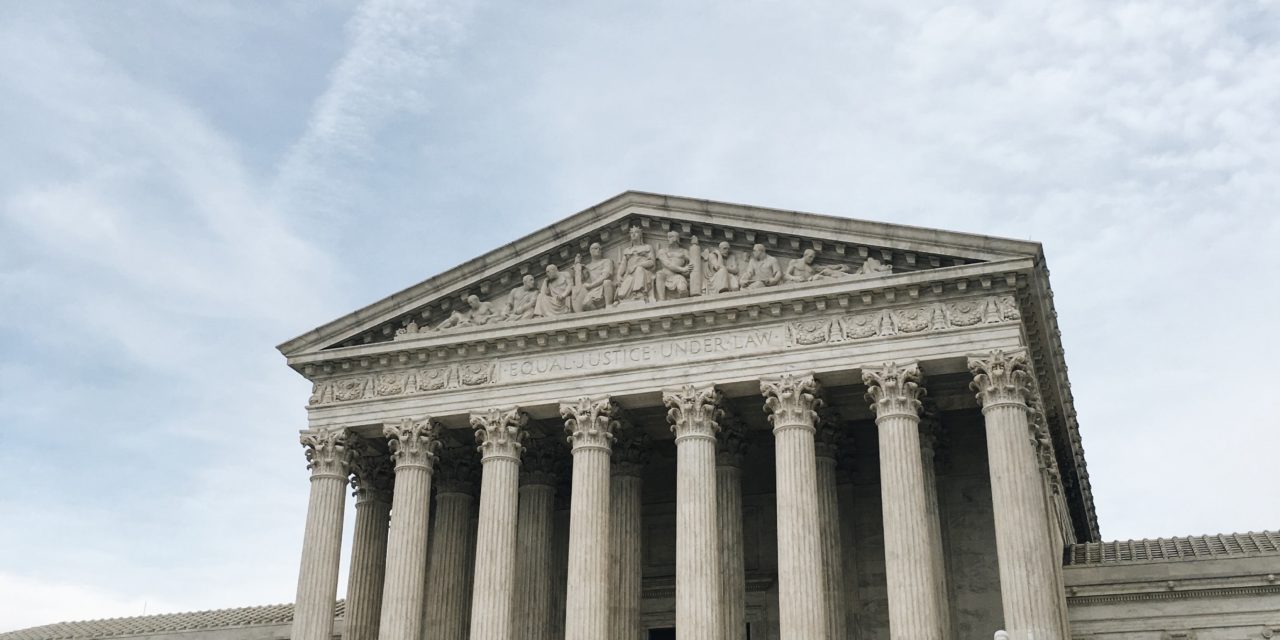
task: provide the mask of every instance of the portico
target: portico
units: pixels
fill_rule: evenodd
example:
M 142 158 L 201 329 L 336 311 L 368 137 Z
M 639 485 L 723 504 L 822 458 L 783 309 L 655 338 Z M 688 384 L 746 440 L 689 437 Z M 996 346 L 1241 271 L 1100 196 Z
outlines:
M 357 495 L 345 638 L 402 640 L 543 638 L 642 640 L 674 626 L 683 640 L 963 639 L 1007 629 L 1015 638 L 1068 639 L 1060 565 L 1063 545 L 1097 538 L 1042 254 L 1037 244 L 629 192 L 281 346 L 291 365 L 315 384 L 302 441 L 313 472 L 293 639 L 330 640 L 337 587 L 346 479 L 355 476 Z

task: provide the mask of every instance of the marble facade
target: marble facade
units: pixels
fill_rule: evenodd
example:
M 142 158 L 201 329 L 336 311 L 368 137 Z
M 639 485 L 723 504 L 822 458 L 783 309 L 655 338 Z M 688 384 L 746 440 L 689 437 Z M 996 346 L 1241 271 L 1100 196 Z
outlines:
M 1016 638 L 1069 638 L 1060 564 L 1062 545 L 1095 539 L 1096 526 L 1039 244 L 640 194 L 630 192 L 281 346 L 291 366 L 314 383 L 303 445 L 317 458 L 316 442 L 342 442 L 348 451 L 382 451 L 394 473 L 383 478 L 392 509 L 358 511 L 357 530 L 376 520 L 389 534 L 358 536 L 361 577 L 348 588 L 346 637 L 353 640 L 453 638 L 644 639 L 670 628 L 694 640 L 988 637 L 1002 627 Z M 316 472 L 293 638 L 329 640 L 332 621 L 320 613 L 332 604 L 342 512 L 330 485 L 355 458 L 337 451 L 323 473 Z M 988 496 L 984 515 L 943 523 L 944 512 L 968 508 L 940 490 L 940 478 L 965 474 Z M 463 496 L 432 481 L 446 441 L 451 462 L 469 456 L 474 490 Z M 939 468 L 939 438 L 976 462 L 991 460 L 992 472 Z M 947 579 L 971 561 L 999 567 L 998 573 Z M 957 611 L 950 584 L 981 596 Z M 959 558 L 951 549 L 967 539 L 982 558 Z M 523 466 L 532 440 L 540 440 L 537 465 Z M 467 518 L 475 522 L 475 536 L 462 535 Z M 474 433 L 478 449 L 456 445 Z M 386 566 L 363 568 L 378 553 Z M 369 582 L 381 570 L 382 589 Z

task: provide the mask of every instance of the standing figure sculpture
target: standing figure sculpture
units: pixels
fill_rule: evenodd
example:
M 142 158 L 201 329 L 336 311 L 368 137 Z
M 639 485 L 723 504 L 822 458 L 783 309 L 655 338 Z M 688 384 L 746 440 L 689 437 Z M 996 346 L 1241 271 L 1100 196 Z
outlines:
M 777 285 L 783 280 L 783 273 L 776 258 L 767 254 L 764 246 L 760 244 L 755 244 L 742 279 L 743 289 L 752 289 Z
M 539 289 L 533 276 L 527 274 L 522 277 L 522 284 L 512 289 L 504 306 L 505 316 L 506 321 L 528 320 L 534 317 L 537 302 L 539 294 Z
M 613 304 L 615 292 L 615 266 L 613 260 L 603 257 L 601 243 L 593 242 L 589 247 L 590 260 L 584 266 L 579 257 L 575 257 L 574 272 L 576 283 L 572 299 L 573 312 L 579 312 L 604 308 Z
M 617 303 L 646 302 L 653 300 L 654 270 L 656 263 L 652 248 L 643 241 L 642 229 L 634 226 L 629 229 L 631 244 L 623 249 L 619 279 L 616 291 Z
M 729 243 L 722 241 L 717 248 L 708 250 L 704 254 L 708 278 L 706 291 L 712 294 L 738 290 L 740 286 L 739 276 L 740 270 L 738 258 L 732 253 Z
M 679 245 L 679 232 L 671 231 L 667 233 L 667 244 L 659 248 L 657 252 L 658 268 L 655 278 L 655 292 L 658 300 L 664 300 L 669 297 L 673 299 L 687 297 L 690 292 L 689 276 L 693 269 L 689 252 Z
M 789 282 L 805 282 L 853 275 L 847 271 L 848 267 L 844 265 L 838 265 L 831 267 L 814 265 L 816 254 L 814 249 L 805 249 L 802 258 L 791 260 L 784 275 L 785 280 Z
M 535 307 L 534 317 L 556 317 L 572 313 L 571 299 L 573 290 L 572 278 L 567 274 L 560 271 L 556 265 L 551 264 L 546 267 L 546 277 L 542 282 Z

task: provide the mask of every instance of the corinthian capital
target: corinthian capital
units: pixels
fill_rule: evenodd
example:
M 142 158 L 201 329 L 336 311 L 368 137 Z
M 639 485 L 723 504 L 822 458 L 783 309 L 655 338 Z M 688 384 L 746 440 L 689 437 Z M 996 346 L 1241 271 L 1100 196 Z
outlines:
M 568 440 L 574 451 L 589 449 L 602 449 L 610 452 L 615 430 L 618 425 L 615 415 L 620 414 L 620 407 L 607 396 L 593 398 L 583 397 L 571 402 L 561 403 L 560 410 L 562 416 L 565 420 L 566 430 L 569 435 Z
M 350 467 L 352 477 L 351 482 L 357 502 L 371 500 L 390 502 L 392 488 L 394 481 L 394 471 L 389 454 L 370 445 L 367 440 L 359 439 L 353 449 L 353 455 Z
M 615 440 L 612 446 L 613 451 L 611 469 L 612 475 L 635 476 L 640 476 L 650 457 L 650 439 L 647 434 L 624 416 L 614 415 L 617 426 L 615 430 Z
M 761 381 L 761 391 L 765 398 L 765 408 L 769 415 L 769 422 L 774 425 L 774 433 L 787 428 L 804 428 L 814 431 L 817 419 L 817 410 L 822 407 L 823 403 L 819 396 L 819 386 L 812 374 L 800 375 L 785 373 L 778 377 Z
M 841 415 L 833 409 L 825 408 L 818 412 L 818 422 L 815 437 L 815 452 L 818 458 L 828 458 L 834 460 L 838 458 L 848 439 L 848 431 Z
M 921 407 L 921 399 L 924 395 L 924 389 L 920 387 L 921 376 L 917 364 L 911 363 L 899 366 L 896 362 L 890 362 L 878 367 L 867 367 L 863 369 L 863 382 L 868 387 L 867 398 L 871 403 L 871 409 L 876 412 L 877 421 L 892 415 L 906 415 L 918 418 Z
M 431 471 L 439 447 L 440 427 L 431 417 L 420 420 L 405 418 L 401 422 L 384 425 L 383 433 L 388 439 L 388 444 L 396 471 L 408 467 L 423 467 Z
M 492 409 L 474 412 L 470 416 L 470 423 L 475 432 L 475 436 L 482 454 L 482 463 L 494 459 L 509 459 L 518 461 L 524 449 L 523 442 L 527 434 L 525 429 L 529 419 L 528 415 L 518 408 Z
M 682 439 L 691 437 L 714 439 L 719 428 L 718 421 L 724 413 L 721 407 L 722 395 L 713 385 L 696 386 L 691 384 L 676 389 L 664 390 L 663 401 L 668 410 L 667 417 L 678 444 Z
M 749 449 L 749 442 L 746 437 L 745 425 L 740 417 L 727 412 L 718 422 L 721 428 L 717 438 L 716 459 L 717 466 L 741 468 L 745 457 Z
M 442 436 L 442 440 L 452 440 L 443 444 L 439 451 L 433 476 L 433 483 L 438 494 L 445 493 L 458 493 L 472 495 L 476 495 L 479 475 L 479 460 L 474 447 L 467 443 L 461 442 L 464 438 L 446 438 Z
M 975 376 L 970 388 L 977 392 L 976 396 L 984 411 L 1000 405 L 1018 405 L 1024 408 L 1030 406 L 1033 380 L 1025 353 L 1020 350 L 1015 352 L 1007 353 L 1002 350 L 995 350 L 987 354 L 971 356 L 968 361 L 969 370 Z
M 346 430 L 337 428 L 304 431 L 300 436 L 300 443 L 303 447 L 308 469 L 312 472 L 312 477 L 339 477 L 344 479 L 348 477 L 351 460 L 354 454 L 352 447 L 356 438 Z
M 544 434 L 540 437 L 533 437 L 527 440 L 527 447 L 522 456 L 521 476 L 520 483 L 527 485 L 555 485 L 558 479 L 566 475 L 569 465 L 569 456 L 562 438 Z

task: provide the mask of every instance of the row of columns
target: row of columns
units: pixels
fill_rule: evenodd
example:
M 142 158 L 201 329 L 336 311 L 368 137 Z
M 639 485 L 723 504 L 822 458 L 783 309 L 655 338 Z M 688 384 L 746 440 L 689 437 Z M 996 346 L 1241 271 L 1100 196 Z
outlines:
M 347 605 L 347 639 L 421 640 L 424 626 L 440 640 L 550 640 L 553 572 L 554 450 L 542 448 L 521 473 L 528 419 L 519 409 L 493 409 L 470 416 L 481 450 L 480 504 L 474 544 L 469 544 L 472 495 L 465 468 L 442 466 L 434 530 L 429 529 L 428 516 L 433 467 L 440 446 L 439 427 L 428 419 L 385 426 L 393 466 L 385 463 L 344 430 L 314 431 L 302 435 L 313 480 L 293 631 L 293 640 L 330 640 L 347 473 L 355 475 L 357 522 Z M 585 398 L 561 404 L 572 458 L 565 640 L 636 639 L 640 638 L 640 472 L 646 447 L 611 398 Z M 745 628 L 745 583 L 742 540 L 741 460 L 747 446 L 740 422 L 727 414 L 715 385 L 689 385 L 663 392 L 676 447 L 676 625 L 683 640 L 743 640 Z M 786 374 L 760 382 L 775 441 L 779 615 L 782 640 L 844 639 L 848 635 L 835 463 L 836 419 L 825 410 L 813 375 Z M 921 438 L 921 376 L 916 364 L 889 363 L 862 369 L 878 427 L 890 635 L 895 640 L 940 640 L 951 637 L 930 437 Z M 1041 524 L 1048 518 L 1028 416 L 1031 384 L 1024 356 L 994 352 L 969 361 L 987 425 L 1005 627 L 1016 637 L 1063 638 L 1054 552 Z M 473 585 L 467 585 L 468 546 L 474 553 Z M 384 486 L 390 474 L 395 478 L 389 502 Z M 428 530 L 433 534 L 428 578 Z

